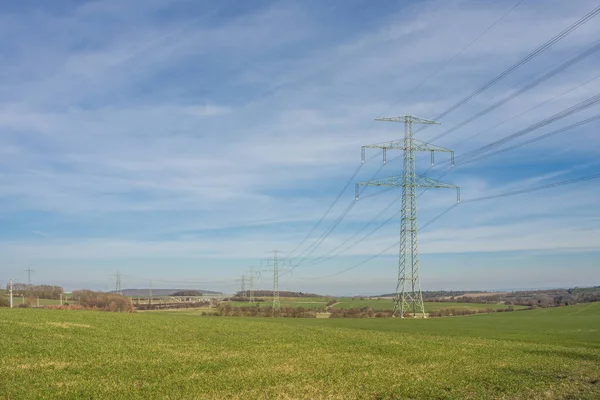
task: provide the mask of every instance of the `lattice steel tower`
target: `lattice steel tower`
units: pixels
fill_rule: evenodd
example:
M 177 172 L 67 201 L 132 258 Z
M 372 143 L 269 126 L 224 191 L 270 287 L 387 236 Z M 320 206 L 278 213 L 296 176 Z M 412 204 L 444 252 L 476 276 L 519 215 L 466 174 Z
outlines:
M 275 313 L 280 311 L 281 307 L 279 296 L 279 267 L 278 250 L 272 250 L 273 254 L 273 274 L 274 272 L 273 279 L 273 312 Z
M 403 150 L 403 168 L 402 175 L 356 183 L 355 196 L 358 200 L 360 186 L 379 186 L 402 187 L 400 239 L 397 287 L 394 302 L 394 315 L 404 317 L 410 312 L 414 318 L 419 314 L 425 318 L 419 273 L 417 203 L 416 188 L 455 188 L 457 192 L 457 201 L 460 201 L 460 189 L 456 186 L 441 182 L 416 173 L 414 151 L 428 151 L 431 155 L 431 162 L 433 166 L 435 152 L 449 152 L 451 156 L 451 162 L 454 166 L 454 151 L 414 139 L 412 127 L 413 123 L 428 124 L 439 124 L 436 122 L 408 115 L 396 117 L 386 118 L 377 118 L 376 121 L 399 122 L 404 123 L 404 138 L 400 140 L 364 146 L 361 148 L 362 162 L 365 162 L 365 153 L 367 148 L 378 148 L 383 150 L 383 162 L 387 163 L 387 150 Z
M 27 267 L 29 268 L 24 271 L 28 273 L 28 285 L 31 285 L 31 273 L 33 272 L 37 272 L 30 267 Z
M 249 302 L 250 304 L 254 304 L 255 303 L 254 290 L 254 267 L 252 266 L 250 266 L 250 270 L 249 285 L 250 286 L 249 291 Z
M 115 293 L 121 295 L 122 295 L 121 280 L 121 275 L 120 271 L 117 271 L 116 276 L 116 288 Z
M 246 276 L 247 275 L 243 274 L 241 276 L 241 287 L 240 296 L 245 298 L 246 296 L 247 298 L 246 287 Z
M 275 315 L 279 313 L 281 306 L 279 296 L 279 277 L 280 267 L 285 267 L 290 265 L 290 261 L 285 259 L 280 259 L 277 254 L 282 252 L 279 250 L 272 250 L 269 252 L 273 253 L 273 258 L 268 260 L 264 260 L 268 265 L 272 266 L 273 276 L 273 314 Z M 262 269 L 265 271 L 271 271 L 271 269 Z

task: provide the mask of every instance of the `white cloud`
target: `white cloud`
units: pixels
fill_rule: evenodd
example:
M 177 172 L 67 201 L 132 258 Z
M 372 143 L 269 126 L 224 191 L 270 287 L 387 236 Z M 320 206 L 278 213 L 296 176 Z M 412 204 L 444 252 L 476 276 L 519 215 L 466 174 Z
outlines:
M 3 215 L 34 211 L 52 214 L 53 222 L 37 221 L 28 232 L 48 232 L 52 240 L 5 243 L 2 254 L 37 254 L 41 259 L 139 257 L 258 257 L 263 248 L 293 248 L 321 215 L 359 162 L 359 146 L 401 136 L 401 125 L 372 123 L 373 116 L 404 111 L 430 118 L 481 85 L 591 9 L 593 3 L 525 3 L 414 94 L 408 91 L 438 68 L 507 9 L 506 3 L 439 2 L 415 4 L 384 16 L 372 26 L 333 31 L 309 7 L 284 3 L 208 24 L 210 12 L 181 20 L 152 20 L 152 12 L 171 5 L 153 1 L 141 15 L 127 15 L 139 2 L 117 2 L 91 3 L 66 16 L 4 16 L 4 37 L 22 33 L 24 52 L 0 65 L 7 78 L 0 78 L 0 150 L 5 168 L 0 171 L 0 198 L 5 200 Z M 446 216 L 458 226 L 423 233 L 423 253 L 559 249 L 592 250 L 599 234 L 584 223 L 593 215 L 593 187 L 577 190 L 581 213 L 576 219 L 562 218 L 571 192 L 531 197 L 540 205 L 532 210 L 512 200 L 498 208 L 476 207 L 477 212 Z M 444 179 L 461 185 L 464 197 L 476 197 L 498 191 L 517 189 L 585 172 L 594 167 L 591 159 L 597 155 L 593 125 L 487 161 L 455 172 Z M 590 42 L 600 31 L 600 25 L 590 22 L 530 63 L 444 120 L 443 126 L 420 133 L 420 138 L 433 136 L 465 118 Z M 583 82 L 595 73 L 595 56 L 442 140 L 442 145 L 464 139 Z M 504 136 L 597 93 L 600 81 L 593 82 L 477 138 L 457 145 L 457 154 Z M 387 204 L 389 197 L 359 204 L 316 254 L 332 248 Z M 397 223 L 351 251 L 354 256 L 377 253 L 397 234 Z M 196 240 L 163 239 L 145 243 L 146 236 L 197 235 L 200 230 L 228 228 L 232 237 Z M 51 232 L 60 231 L 61 221 L 78 221 L 88 231 L 80 238 L 63 240 Z M 452 194 L 423 197 L 423 216 L 452 203 Z M 123 219 L 122 230 L 107 236 L 92 215 L 104 220 Z M 508 168 L 516 162 L 540 163 L 540 171 L 515 171 Z M 321 230 L 353 200 L 350 192 L 327 218 Z M 366 180 L 378 168 L 379 158 L 364 167 L 356 180 Z M 26 35 L 19 26 L 36 19 L 40 26 Z M 387 165 L 380 176 L 400 173 L 398 162 Z M 77 39 L 64 33 L 75 28 L 86 46 L 76 46 Z M 551 168 L 547 154 L 561 160 L 560 168 Z M 169 221 L 169 214 L 189 213 L 187 217 Z M 105 36 L 97 32 L 99 21 L 105 23 Z M 573 145 L 575 137 L 589 146 Z M 239 237 L 231 227 L 244 228 Z M 550 220 L 543 215 L 553 213 L 559 216 Z M 503 159 L 507 169 L 497 169 Z

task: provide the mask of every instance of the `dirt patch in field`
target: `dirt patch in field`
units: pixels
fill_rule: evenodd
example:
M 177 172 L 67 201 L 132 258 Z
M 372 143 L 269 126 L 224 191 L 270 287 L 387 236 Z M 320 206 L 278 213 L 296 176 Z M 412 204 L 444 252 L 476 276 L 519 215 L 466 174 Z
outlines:
M 47 324 L 67 329 L 70 328 L 91 328 L 91 326 L 87 324 L 72 323 L 64 322 L 47 322 Z

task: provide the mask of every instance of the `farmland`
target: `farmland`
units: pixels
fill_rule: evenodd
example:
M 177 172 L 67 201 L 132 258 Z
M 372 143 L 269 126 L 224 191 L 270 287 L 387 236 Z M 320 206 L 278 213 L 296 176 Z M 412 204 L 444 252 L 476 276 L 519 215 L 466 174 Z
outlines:
M 346 298 L 338 299 L 338 303 L 332 306 L 336 308 L 357 308 L 370 307 L 377 311 L 382 310 L 388 310 L 393 309 L 393 300 L 389 298 L 373 299 L 365 299 L 365 300 Z M 504 309 L 509 307 L 503 304 L 487 304 L 471 303 L 449 302 L 428 302 L 424 302 L 425 312 L 428 312 L 445 308 L 464 309 Z M 515 307 L 519 309 L 523 307 Z
M 0 309 L 0 338 L 4 344 L 0 362 L 0 397 L 12 399 L 63 398 L 158 398 L 231 399 L 254 398 L 349 399 L 436 398 L 597 399 L 600 395 L 600 302 L 574 306 L 472 316 L 423 320 L 376 319 L 311 319 L 200 317 L 183 312 L 113 313 L 33 309 Z
M 336 308 L 362 308 L 367 307 L 372 308 L 376 311 L 392 310 L 394 306 L 391 298 L 358 299 L 350 298 L 335 298 L 336 303 L 331 307 Z M 490 309 L 505 309 L 509 307 L 502 304 L 487 304 L 471 303 L 449 302 L 424 302 L 425 312 L 429 312 L 446 308 L 475 310 Z M 288 297 L 280 299 L 281 307 L 302 307 L 311 309 L 324 310 L 330 298 L 321 297 L 309 298 L 299 298 Z M 234 301 L 230 302 L 223 302 L 223 304 L 229 304 L 233 306 L 248 306 L 249 302 L 239 302 Z M 268 298 L 264 298 L 265 301 L 260 302 L 260 307 L 272 307 L 272 301 Z M 524 308 L 516 305 L 515 309 Z

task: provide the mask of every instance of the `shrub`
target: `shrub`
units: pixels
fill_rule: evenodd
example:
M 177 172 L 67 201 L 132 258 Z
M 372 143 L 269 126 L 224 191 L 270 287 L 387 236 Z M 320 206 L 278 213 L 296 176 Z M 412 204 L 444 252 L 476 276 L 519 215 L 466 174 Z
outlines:
M 89 290 L 81 290 L 72 292 L 72 299 L 76 301 L 87 309 L 91 309 L 104 311 L 121 312 L 133 312 L 134 308 L 131 299 L 117 294 L 101 292 L 96 292 Z
M 228 316 L 269 317 L 277 316 L 275 317 L 300 318 L 316 318 L 316 314 L 315 310 L 305 309 L 301 307 L 296 308 L 290 307 L 285 307 L 274 314 L 273 308 L 261 308 L 254 306 L 231 307 L 231 305 L 227 304 L 224 306 L 220 307 L 217 315 Z

